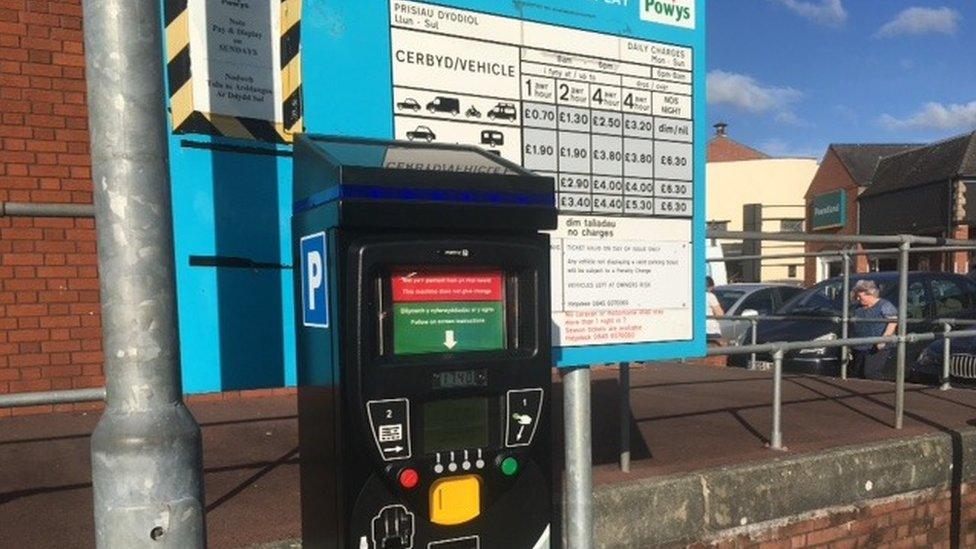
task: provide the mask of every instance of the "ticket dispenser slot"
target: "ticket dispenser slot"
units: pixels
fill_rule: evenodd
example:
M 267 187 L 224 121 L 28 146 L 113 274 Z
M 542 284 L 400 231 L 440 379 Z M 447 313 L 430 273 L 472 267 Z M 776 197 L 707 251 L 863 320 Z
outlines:
M 304 237 L 321 233 L 327 242 L 328 322 L 303 323 L 302 312 L 297 313 L 303 540 L 307 547 L 430 549 L 500 548 L 527 549 L 556 545 L 551 530 L 552 471 L 550 429 L 551 371 L 548 237 L 538 231 L 555 227 L 551 179 L 537 177 L 501 159 L 470 147 L 417 146 L 400 143 L 301 136 L 296 142 L 296 213 L 292 222 L 298 259 Z M 315 303 L 310 288 L 296 272 L 296 304 Z

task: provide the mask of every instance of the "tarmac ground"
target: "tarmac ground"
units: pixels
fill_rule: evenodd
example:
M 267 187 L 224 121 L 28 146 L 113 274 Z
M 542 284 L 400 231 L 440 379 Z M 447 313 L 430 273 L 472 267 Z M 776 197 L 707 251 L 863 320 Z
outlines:
M 638 364 L 631 366 L 631 405 L 632 471 L 625 475 L 618 466 L 620 431 L 617 368 L 594 367 L 592 384 L 594 481 L 598 484 L 625 482 L 638 478 L 772 459 L 785 454 L 765 447 L 771 430 L 771 373 L 680 364 Z M 284 548 L 300 537 L 296 400 L 292 395 L 197 403 L 189 405 L 203 432 L 208 539 L 211 548 L 229 548 L 268 544 Z M 89 438 L 100 413 L 77 413 L 14 417 L 0 421 L 0 547 L 93 547 Z M 962 428 L 976 423 L 976 391 L 961 389 L 941 391 L 937 388 L 909 385 L 906 395 L 906 414 L 903 430 L 893 430 L 894 385 L 884 382 L 786 375 L 783 384 L 783 439 L 789 455 Z M 561 464 L 561 387 L 554 386 L 554 454 Z

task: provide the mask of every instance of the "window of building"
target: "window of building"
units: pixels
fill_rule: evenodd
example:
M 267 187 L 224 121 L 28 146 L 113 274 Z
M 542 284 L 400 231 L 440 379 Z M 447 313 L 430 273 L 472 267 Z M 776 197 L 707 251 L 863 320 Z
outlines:
M 788 268 L 788 277 L 791 278 L 796 278 L 797 276 L 797 266 L 795 265 L 789 265 Z
M 781 219 L 780 222 L 780 232 L 788 232 L 793 233 L 804 232 L 804 219 Z
M 707 231 L 728 231 L 729 221 L 707 221 Z

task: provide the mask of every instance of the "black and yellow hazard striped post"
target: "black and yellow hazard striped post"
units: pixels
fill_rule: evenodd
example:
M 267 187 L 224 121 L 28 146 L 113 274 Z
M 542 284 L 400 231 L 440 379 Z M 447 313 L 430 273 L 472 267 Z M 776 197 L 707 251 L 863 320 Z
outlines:
M 303 127 L 303 110 L 301 76 L 300 24 L 302 5 L 302 0 L 282 0 L 281 11 L 281 71 L 283 106 L 283 125 L 281 132 L 286 141 L 290 142 L 294 133 L 302 131 Z
M 202 2 L 206 0 L 165 0 L 164 20 L 166 31 L 166 53 L 170 103 L 173 131 L 177 133 L 214 135 L 276 143 L 290 143 L 294 133 L 303 129 L 300 40 L 300 27 L 302 0 L 280 0 L 280 45 L 280 78 L 282 94 L 281 121 L 255 119 L 204 112 L 196 108 L 193 101 L 193 75 L 190 52 L 191 48 L 189 2 Z

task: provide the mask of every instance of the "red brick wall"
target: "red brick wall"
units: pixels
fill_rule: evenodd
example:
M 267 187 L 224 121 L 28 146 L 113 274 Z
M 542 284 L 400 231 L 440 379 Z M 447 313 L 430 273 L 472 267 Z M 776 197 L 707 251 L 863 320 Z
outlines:
M 752 547 L 764 549 L 788 549 L 802 547 L 855 548 L 949 548 L 952 533 L 953 509 L 951 493 L 947 490 L 923 492 L 879 502 L 867 502 L 863 505 L 764 528 L 757 525 L 719 539 L 687 545 L 689 549 L 717 548 L 726 549 Z M 960 547 L 976 547 L 976 493 L 970 485 L 963 485 L 960 491 L 958 511 Z
M 832 149 L 829 149 L 820 165 L 806 193 L 807 224 L 808 232 L 815 234 L 854 235 L 858 234 L 857 217 L 857 199 L 860 188 Z M 812 200 L 815 196 L 839 189 L 846 190 L 847 212 L 846 226 L 842 228 L 818 230 L 810 230 L 812 215 Z M 816 282 L 817 270 L 817 258 L 810 257 L 805 259 L 805 284 L 809 286 Z M 807 253 L 840 249 L 848 246 L 837 243 L 819 243 L 809 242 L 804 245 Z M 865 272 L 869 269 L 866 256 L 860 255 L 851 262 L 853 272 Z
M 0 0 L 0 201 L 23 202 L 92 203 L 84 71 L 81 0 Z M 103 386 L 99 302 L 94 223 L 92 219 L 0 217 L 0 393 Z M 0 417 L 14 414 L 77 408 L 65 406 L 0 410 Z

